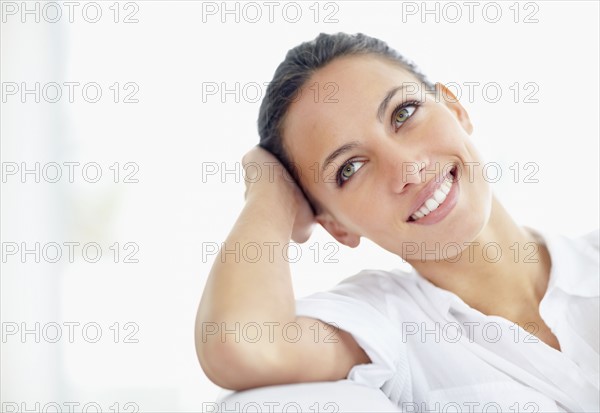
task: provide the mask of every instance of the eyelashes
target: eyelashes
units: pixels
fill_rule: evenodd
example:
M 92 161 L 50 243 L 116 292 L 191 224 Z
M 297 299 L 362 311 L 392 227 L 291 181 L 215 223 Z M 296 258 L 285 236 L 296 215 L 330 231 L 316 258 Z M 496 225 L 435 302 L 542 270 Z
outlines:
M 396 133 L 402 125 L 408 121 L 422 104 L 420 101 L 413 100 L 404 102 L 397 105 L 392 112 L 390 120 L 391 125 Z M 336 172 L 336 182 L 338 187 L 342 187 L 367 161 L 353 158 L 345 162 Z M 398 122 L 402 123 L 398 127 Z M 357 163 L 361 166 L 356 167 Z M 412 107 L 412 110 L 408 109 Z
M 336 176 L 336 182 L 339 187 L 343 186 L 354 174 L 359 169 L 363 166 L 366 161 L 362 161 L 355 159 L 351 159 L 342 165 L 338 170 Z M 358 168 L 354 165 L 361 164 Z
M 395 107 L 395 108 L 392 112 L 391 119 L 391 123 L 396 132 L 406 121 L 408 121 L 417 110 L 423 103 L 414 100 L 401 103 Z M 396 126 L 395 122 L 402 122 L 401 126 Z M 414 107 L 413 111 L 408 110 L 409 107 Z M 398 117 L 405 117 L 403 119 Z

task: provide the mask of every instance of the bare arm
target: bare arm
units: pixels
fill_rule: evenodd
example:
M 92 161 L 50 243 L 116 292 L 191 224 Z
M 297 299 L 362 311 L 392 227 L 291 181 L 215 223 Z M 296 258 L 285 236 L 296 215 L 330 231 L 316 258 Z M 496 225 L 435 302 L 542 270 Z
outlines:
M 331 332 L 333 327 L 311 318 L 297 317 L 289 264 L 282 253 L 284 246 L 293 238 L 298 241 L 306 241 L 314 221 L 309 206 L 297 186 L 285 177 L 282 165 L 265 164 L 276 161 L 272 155 L 256 147 L 244 157 L 244 163 L 263 165 L 261 177 L 247 184 L 246 204 L 224 244 L 224 250 L 233 252 L 218 255 L 209 275 L 197 314 L 196 325 L 196 349 L 202 367 L 209 378 L 220 386 L 237 390 L 267 385 L 308 381 L 335 380 L 345 378 L 352 365 L 369 362 L 368 358 L 349 333 L 339 331 L 327 341 L 314 338 L 327 336 L 327 334 L 314 334 L 316 330 Z M 285 326 L 296 322 L 288 332 L 300 329 L 302 336 L 296 341 L 283 333 Z M 241 251 L 249 245 L 258 253 L 250 258 L 234 251 Z M 256 168 L 247 168 L 248 172 L 256 172 Z M 274 173 L 270 177 L 268 165 Z

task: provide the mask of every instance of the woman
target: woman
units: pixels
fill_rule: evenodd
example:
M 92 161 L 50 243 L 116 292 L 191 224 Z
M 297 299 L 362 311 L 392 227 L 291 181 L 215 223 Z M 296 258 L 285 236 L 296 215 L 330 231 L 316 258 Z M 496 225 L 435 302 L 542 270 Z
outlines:
M 381 389 L 396 404 L 417 403 L 421 408 L 436 409 L 435 403 L 454 403 L 479 410 L 487 404 L 508 411 L 597 411 L 599 407 L 598 336 L 598 231 L 577 239 L 555 236 L 517 225 L 493 194 L 483 172 L 485 166 L 474 146 L 471 119 L 452 93 L 440 83 L 432 85 L 416 67 L 379 40 L 366 36 L 341 34 L 320 36 L 289 51 L 269 86 L 259 114 L 260 146 L 247 153 L 243 161 L 246 167 L 246 204 L 211 271 L 198 311 L 196 337 L 199 360 L 208 377 L 220 386 L 236 390 L 274 384 L 349 379 Z M 280 253 L 268 253 L 292 240 L 306 242 L 316 221 L 341 243 L 355 248 L 363 236 L 408 261 L 414 272 L 364 271 L 328 291 L 294 301 L 289 265 Z M 266 247 L 254 260 L 239 260 L 231 251 L 249 244 Z M 290 338 L 290 322 L 300 332 Z

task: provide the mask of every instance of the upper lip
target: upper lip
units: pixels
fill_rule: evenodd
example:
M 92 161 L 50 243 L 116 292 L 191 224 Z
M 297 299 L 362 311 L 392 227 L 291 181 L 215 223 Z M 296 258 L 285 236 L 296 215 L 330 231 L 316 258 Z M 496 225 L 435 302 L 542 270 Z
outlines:
M 441 186 L 445 179 L 451 172 L 457 166 L 453 166 L 453 167 L 447 170 L 441 172 L 429 181 L 418 193 L 415 198 L 411 206 L 409 215 L 406 219 L 407 222 L 413 214 L 418 211 L 427 199 L 431 198 L 437 189 Z M 441 175 L 445 172 L 444 176 Z

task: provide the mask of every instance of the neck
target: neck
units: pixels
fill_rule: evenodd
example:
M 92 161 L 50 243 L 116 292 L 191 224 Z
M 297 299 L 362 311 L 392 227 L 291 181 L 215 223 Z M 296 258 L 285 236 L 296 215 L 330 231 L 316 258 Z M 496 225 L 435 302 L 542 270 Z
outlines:
M 435 285 L 458 295 L 467 304 L 487 315 L 499 315 L 512 320 L 531 317 L 532 313 L 538 314 L 539 304 L 547 288 L 550 265 L 550 258 L 544 243 L 528 230 L 517 225 L 494 196 L 490 219 L 487 225 L 472 243 L 456 257 L 445 260 L 418 262 L 409 262 L 419 273 Z

